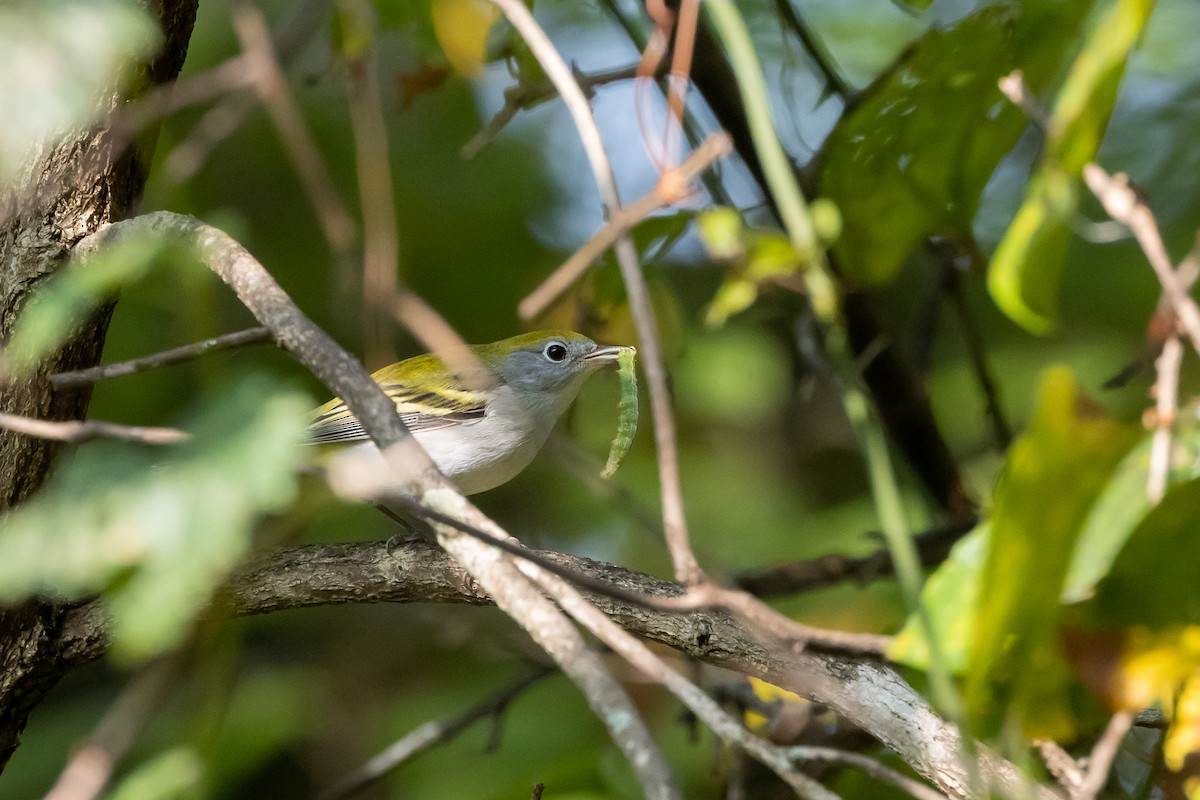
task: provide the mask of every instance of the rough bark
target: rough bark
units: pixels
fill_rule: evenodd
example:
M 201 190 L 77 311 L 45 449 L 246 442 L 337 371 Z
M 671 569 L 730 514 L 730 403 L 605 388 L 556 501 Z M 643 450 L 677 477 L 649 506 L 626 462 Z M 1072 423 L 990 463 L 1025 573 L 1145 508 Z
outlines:
M 783 646 L 724 609 L 700 609 L 684 612 L 665 611 L 590 593 L 589 599 L 625 630 L 670 647 L 690 657 L 743 674 L 754 675 L 827 704 L 889 747 L 952 798 L 970 795 L 970 776 L 960 749 L 960 736 L 890 666 L 871 658 Z M 458 562 L 433 543 L 415 541 L 392 546 L 384 542 L 304 546 L 268 555 L 248 567 L 229 584 L 220 603 L 229 614 L 250 615 L 332 604 L 417 602 L 491 604 Z M 576 573 L 598 579 L 623 591 L 652 597 L 677 596 L 684 592 L 681 585 L 614 565 L 549 551 L 538 551 Z M 70 611 L 63 622 L 70 664 L 84 664 L 107 650 L 107 620 L 93 603 Z M 1054 800 L 1054 793 L 1028 782 L 1014 765 L 977 744 L 977 773 L 1004 796 L 1023 796 Z
M 13 185 L 0 188 L 0 337 L 8 337 L 21 310 L 35 294 L 40 284 L 60 267 L 74 243 L 103 224 L 129 215 L 134 209 L 145 182 L 153 146 L 123 147 L 111 130 L 102 125 L 86 131 L 73 131 L 42 143 Z M 15 749 L 29 713 L 62 674 L 61 609 L 52 602 L 34 601 L 0 612 L 0 770 Z M 59 420 L 83 418 L 90 399 L 89 387 L 52 391 L 45 374 L 91 366 L 99 360 L 112 307 L 100 311 L 32 378 L 0 385 L 0 410 L 34 417 Z M 0 430 L 0 511 L 26 500 L 44 482 L 59 447 L 52 443 Z M 182 66 L 195 17 L 197 0 L 146 0 L 161 25 L 163 43 L 158 54 L 140 69 L 139 83 L 150 87 L 173 80 Z M 129 100 L 116 85 L 96 99 L 97 118 L 105 118 Z

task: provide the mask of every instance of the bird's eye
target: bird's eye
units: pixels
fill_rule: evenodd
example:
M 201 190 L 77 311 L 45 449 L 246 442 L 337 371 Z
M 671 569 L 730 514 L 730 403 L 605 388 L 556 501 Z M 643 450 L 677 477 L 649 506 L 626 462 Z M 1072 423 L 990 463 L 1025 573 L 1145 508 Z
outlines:
M 553 362 L 562 362 L 567 356 L 567 349 L 563 344 L 555 342 L 549 345 L 544 349 L 544 354 L 547 359 Z

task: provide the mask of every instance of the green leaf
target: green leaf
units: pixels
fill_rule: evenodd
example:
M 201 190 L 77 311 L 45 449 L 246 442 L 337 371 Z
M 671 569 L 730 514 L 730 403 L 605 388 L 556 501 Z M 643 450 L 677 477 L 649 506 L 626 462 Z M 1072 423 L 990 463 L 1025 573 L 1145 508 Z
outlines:
M 283 509 L 294 497 L 296 470 L 306 454 L 302 447 L 308 401 L 261 379 L 246 379 L 228 388 L 223 396 L 198 408 L 191 430 L 192 439 L 173 450 L 143 448 L 124 443 L 106 442 L 82 447 L 36 498 L 0 518 L 0 602 L 12 602 L 42 592 L 74 598 L 102 590 L 111 613 L 114 656 L 127 660 L 143 659 L 169 648 L 186 637 L 191 619 L 208 603 L 212 592 L 249 550 L 251 526 L 260 515 Z
M 697 225 L 699 236 L 710 258 L 717 260 L 731 260 L 738 257 L 744 252 L 743 237 L 743 220 L 741 214 L 735 209 L 727 207 L 720 207 L 702 211 L 697 218 Z
M 1047 167 L 1031 179 L 1026 198 L 993 256 L 988 269 L 988 287 L 998 306 L 1013 320 L 1032 333 L 1043 334 L 1050 332 L 1058 303 L 1059 281 L 1071 235 L 1069 223 L 1076 210 L 1078 189 L 1077 182 L 1056 169 Z
M 969 237 L 981 192 L 999 160 L 1015 143 L 1023 124 L 1018 113 L 1005 105 L 996 81 L 1014 67 L 1014 13 L 1010 7 L 997 4 L 970 15 L 949 30 L 931 30 L 867 90 L 861 101 L 843 116 L 831 134 L 822 154 L 822 191 L 842 211 L 843 233 L 833 247 L 848 277 L 865 284 L 890 282 L 915 248 L 929 236 Z
M 1080 602 L 1092 596 L 1095 587 L 1108 573 L 1116 557 L 1133 533 L 1153 508 L 1147 492 L 1152 435 L 1145 435 L 1121 462 L 1090 513 L 1075 550 L 1062 597 L 1064 603 Z M 1170 483 L 1178 483 L 1200 478 L 1200 461 L 1189 455 L 1171 466 Z M 1174 450 L 1189 454 L 1200 452 L 1200 429 L 1179 425 L 1176 431 Z
M 439 44 L 448 61 L 460 75 L 470 78 L 479 76 L 487 59 L 487 48 L 489 33 L 500 15 L 499 9 L 487 0 L 432 0 L 431 13 L 434 30 Z
M 1171 487 L 1160 503 L 1143 518 L 1115 559 L 1107 575 L 1097 586 L 1095 597 L 1087 611 L 1106 628 L 1139 625 L 1162 627 L 1179 624 L 1200 625 L 1200 582 L 1197 578 L 1197 566 L 1200 562 L 1200 536 L 1195 535 L 1200 517 L 1200 478 Z
M 982 576 L 977 632 L 970 656 L 966 696 L 968 712 L 988 732 L 1004 717 L 1024 725 L 1053 710 L 1041 705 L 1044 696 L 1038 680 L 1045 669 L 1061 664 L 1054 630 L 1071 555 L 1089 512 L 1119 462 L 1136 440 L 1138 430 L 1099 416 L 1080 395 L 1070 371 L 1060 367 L 1047 372 L 1042 381 L 1035 415 L 1028 432 L 1014 443 L 996 493 L 991 518 L 991 543 Z
M 97 97 L 116 83 L 122 70 L 151 54 L 158 45 L 159 30 L 138 3 L 119 0 L 28 0 L 0 4 L 0 74 L 7 76 L 0 87 L 0 183 L 4 185 L 16 177 L 23 164 L 49 139 L 51 144 L 66 133 L 88 127 L 97 112 Z
M 980 592 L 979 580 L 990 545 L 990 525 L 985 521 L 954 545 L 949 556 L 927 580 L 922 591 L 922 603 L 928 613 L 946 669 L 955 674 L 961 674 L 966 670 L 968 657 L 973 639 Z M 889 659 L 923 670 L 929 669 L 931 653 L 924 626 L 917 617 L 911 614 L 888 652 Z
M 1081 168 L 1095 157 L 1116 101 L 1117 90 L 1130 52 L 1143 31 L 1154 6 L 1154 0 L 1114 0 L 1095 25 L 1059 93 L 1048 126 L 1043 163 L 1030 182 L 1024 202 L 997 249 L 989 267 L 988 286 L 997 304 L 1008 316 L 1034 334 L 1050 331 L 1056 315 L 1059 282 L 1070 234 L 1069 223 L 1077 208 Z

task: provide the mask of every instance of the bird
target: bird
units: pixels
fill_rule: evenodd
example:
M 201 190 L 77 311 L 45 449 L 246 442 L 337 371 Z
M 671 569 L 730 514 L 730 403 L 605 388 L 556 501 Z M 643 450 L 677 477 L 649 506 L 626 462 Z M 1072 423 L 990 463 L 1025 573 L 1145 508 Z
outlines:
M 432 353 L 416 356 L 379 369 L 371 377 L 395 403 L 405 425 L 441 471 L 465 496 L 486 491 L 510 481 L 533 460 L 559 419 L 578 394 L 587 378 L 601 367 L 616 365 L 622 352 L 633 348 L 616 345 L 600 345 L 580 333 L 556 330 L 527 333 L 489 344 L 468 346 L 477 361 L 489 374 L 485 380 L 468 381 L 451 369 L 441 357 Z M 362 425 L 341 399 L 335 398 L 314 411 L 307 438 L 310 444 L 375 449 Z

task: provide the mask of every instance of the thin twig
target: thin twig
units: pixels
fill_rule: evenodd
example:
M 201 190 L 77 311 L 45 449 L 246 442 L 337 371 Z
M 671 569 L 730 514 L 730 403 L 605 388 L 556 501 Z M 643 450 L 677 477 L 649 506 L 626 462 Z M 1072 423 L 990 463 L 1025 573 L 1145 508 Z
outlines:
M 550 81 L 543 81 L 533 84 L 518 84 L 504 90 L 504 104 L 488 123 L 462 147 L 461 154 L 464 159 L 472 159 L 496 138 L 499 134 L 517 115 L 520 111 L 529 109 L 547 100 L 557 96 L 557 91 Z M 589 73 L 581 70 L 576 66 L 572 68 L 576 80 L 590 100 L 597 87 L 637 77 L 637 65 L 602 71 Z
M 671 169 L 678 163 L 680 134 L 683 127 L 686 108 L 686 95 L 690 82 L 690 73 L 699 13 L 699 0 L 681 0 L 676 24 L 671 67 L 668 78 L 667 109 L 664 136 L 664 169 Z
M 1155 505 L 1162 500 L 1167 488 L 1171 466 L 1172 432 L 1176 420 L 1180 372 L 1184 349 L 1178 336 L 1171 336 L 1164 342 L 1162 350 L 1156 361 L 1157 380 L 1154 385 L 1155 401 L 1154 425 L 1148 474 L 1147 493 L 1151 503 Z
M 1006 451 L 1013 438 L 1012 428 L 1008 421 L 1001 402 L 1000 393 L 989 362 L 989 356 L 981 329 L 970 308 L 954 258 L 944 256 L 944 287 L 949 296 L 962 333 L 971 367 L 984 398 L 985 408 L 992 430 L 996 445 L 1001 452 Z
M 578 572 L 538 552 L 526 548 L 516 540 L 498 536 L 450 515 L 439 512 L 409 498 L 398 497 L 390 499 L 424 521 L 448 527 L 533 565 L 586 591 L 638 607 L 673 613 L 683 613 L 704 609 L 725 609 L 738 615 L 758 631 L 800 648 L 814 648 L 821 651 L 879 655 L 885 653 L 892 641 L 888 636 L 816 628 L 799 623 L 783 615 L 744 592 L 723 588 L 709 581 L 687 587 L 680 587 L 676 594 L 669 596 L 650 596 L 633 592 L 607 581 Z
M 496 377 L 494 373 L 483 365 L 457 332 L 428 302 L 411 290 L 401 287 L 397 290 L 391 310 L 393 318 L 410 332 L 430 352 L 438 356 L 462 381 L 465 387 L 472 390 L 484 390 L 493 387 Z
M 111 776 L 117 762 L 129 749 L 137 735 L 154 716 L 164 697 L 174 684 L 181 661 L 176 658 L 157 663 L 147 668 L 123 690 L 98 724 L 86 743 L 73 754 L 44 800 L 91 800 L 99 795 Z
M 206 112 L 184 139 L 165 157 L 162 171 L 173 184 L 189 179 L 202 167 L 214 147 L 232 134 L 258 104 L 254 93 L 236 93 L 228 96 Z M 295 7 L 290 17 L 279 29 L 274 38 L 274 48 L 280 63 L 289 63 L 311 37 L 318 26 L 324 22 L 322 11 L 328 4 L 328 0 L 305 0 Z
M 878 760 L 862 754 L 834 748 L 810 746 L 792 746 L 785 751 L 790 758 L 800 762 L 819 762 L 856 767 L 872 777 L 890 783 L 918 800 L 947 800 L 944 794 L 887 766 Z
M 626 233 L 617 239 L 615 251 L 638 335 L 638 344 L 650 398 L 657 452 L 665 535 L 677 578 L 689 584 L 703 580 L 704 576 L 690 545 L 679 474 L 677 435 L 656 319 L 648 288 L 632 241 Z M 612 218 L 622 207 L 610 161 L 586 97 L 559 53 L 521 0 L 493 0 L 518 31 L 558 90 L 571 114 L 584 146 L 607 216 Z
M 69 421 L 56 421 L 37 419 L 0 412 L 0 427 L 34 437 L 64 442 L 77 443 L 106 438 L 149 444 L 171 444 L 188 440 L 189 434 L 174 428 L 132 426 L 97 420 Z
M 477 721 L 502 714 L 513 701 L 538 682 L 556 672 L 547 666 L 528 673 L 493 695 L 458 715 L 425 723 L 390 745 L 360 768 L 336 783 L 333 787 L 319 795 L 319 800 L 340 800 L 353 795 L 375 783 L 414 757 L 438 745 L 449 742 Z
M 1167 251 L 1153 213 L 1132 187 L 1127 175 L 1120 173 L 1111 176 L 1096 163 L 1088 163 L 1083 168 L 1084 181 L 1099 200 L 1109 215 L 1129 228 L 1133 233 L 1156 274 L 1185 334 L 1196 351 L 1200 354 L 1200 309 L 1182 284 Z
M 722 132 L 711 136 L 680 165 L 667 171 L 652 190 L 634 202 L 611 214 L 605 226 L 582 246 L 518 304 L 518 315 L 527 322 L 539 316 L 577 281 L 583 276 L 597 258 L 637 224 L 661 208 L 680 202 L 689 190 L 688 184 L 714 162 L 730 152 L 731 142 Z
M 1050 115 L 1029 89 L 1023 78 L 1023 72 L 1019 69 L 1013 71 L 999 80 L 998 85 L 1003 94 L 1015 105 L 1044 133 L 1048 130 L 1051 122 Z
M 372 39 L 362 54 L 350 60 L 345 69 L 350 120 L 354 143 L 356 173 L 363 218 L 364 245 L 362 273 L 362 295 L 365 364 L 372 370 L 395 361 L 395 351 L 387 322 L 397 293 L 398 249 L 399 245 L 388 143 L 380 93 L 375 43 Z M 351 25 L 366 25 L 367 8 L 357 3 L 341 13 L 356 16 Z
M 793 766 L 782 749 L 753 734 L 732 717 L 714 700 L 651 651 L 648 646 L 620 628 L 614 621 L 582 597 L 574 588 L 558 577 L 548 574 L 530 562 L 518 562 L 518 568 L 551 595 L 567 613 L 641 672 L 668 690 L 725 742 L 744 751 L 770 769 L 802 797 L 814 800 L 835 800 L 838 796 Z
M 300 108 L 288 88 L 286 79 L 279 64 L 263 14 L 250 0 L 237 0 L 231 10 L 234 29 L 245 54 L 260 77 L 254 87 L 279 135 L 280 139 L 315 210 L 318 223 L 330 244 L 336 265 L 343 270 L 351 261 L 357 238 L 356 225 L 340 196 L 329 174 L 326 164 L 309 131 Z
M 1047 739 L 1034 739 L 1031 743 L 1038 751 L 1048 771 L 1062 787 L 1066 789 L 1069 796 L 1074 797 L 1083 781 L 1083 773 L 1075 759 L 1054 741 Z
M 1084 164 L 1082 175 L 1084 182 L 1112 219 L 1126 226 L 1134 235 L 1156 274 L 1179 324 L 1196 352 L 1200 354 L 1200 308 L 1188 293 L 1187 287 L 1176 270 L 1164 243 L 1154 213 L 1135 190 L 1128 176 L 1123 173 L 1111 175 L 1095 162 Z M 1016 70 L 998 81 L 1002 92 L 1044 131 L 1049 131 L 1052 120 L 1038 103 L 1024 82 L 1021 70 Z
M 191 360 L 210 353 L 273 341 L 269 329 L 260 326 L 217 336 L 202 341 L 117 363 L 50 375 L 48 379 L 55 389 L 71 388 L 90 384 L 110 378 L 119 377 Z
M 862 583 L 895 574 L 895 563 L 890 549 L 884 547 L 864 556 L 829 554 L 813 559 L 782 564 L 763 569 L 745 571 L 734 576 L 734 581 L 738 587 L 760 598 L 778 597 L 800 593 L 851 580 Z M 978 524 L 976 518 L 967 518 L 916 534 L 913 538 L 922 567 L 936 566 L 945 560 L 952 546 Z
M 1123 710 L 1114 714 L 1102 735 L 1093 748 L 1088 760 L 1088 765 L 1079 789 L 1071 793 L 1071 800 L 1094 800 L 1103 788 L 1107 780 L 1115 757 L 1125 737 L 1133 723 L 1134 715 L 1132 711 Z

